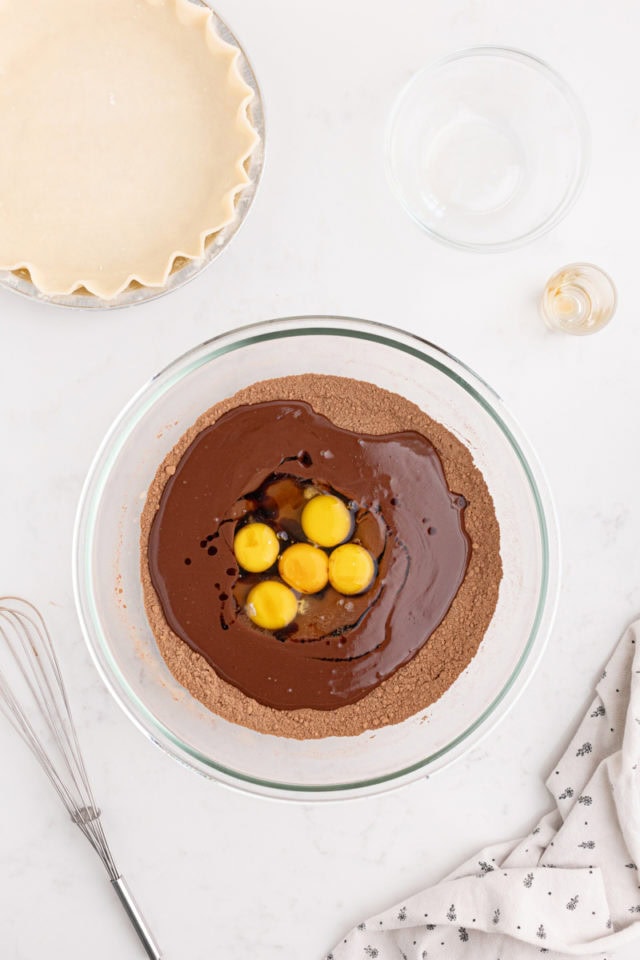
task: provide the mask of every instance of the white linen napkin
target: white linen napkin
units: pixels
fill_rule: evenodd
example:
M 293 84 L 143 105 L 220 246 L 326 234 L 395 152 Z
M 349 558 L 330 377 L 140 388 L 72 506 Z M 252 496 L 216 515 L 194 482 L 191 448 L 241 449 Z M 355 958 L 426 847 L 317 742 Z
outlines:
M 640 936 L 640 713 L 640 619 L 625 631 L 596 688 L 597 694 L 568 747 L 546 784 L 557 805 L 526 838 L 485 848 L 439 883 L 357 926 L 327 956 L 327 960 L 529 960 L 545 953 L 548 960 L 569 957 L 612 957 L 610 952 Z

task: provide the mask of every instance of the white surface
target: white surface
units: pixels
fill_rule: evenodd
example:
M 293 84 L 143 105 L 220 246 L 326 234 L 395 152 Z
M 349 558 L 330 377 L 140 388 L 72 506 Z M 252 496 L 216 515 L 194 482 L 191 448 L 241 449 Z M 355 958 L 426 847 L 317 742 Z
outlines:
M 640 406 L 636 353 L 638 343 L 636 206 L 640 124 L 637 106 L 639 6 L 631 0 L 540 0 L 514 4 L 501 0 L 452 0 L 448 3 L 378 2 L 220 1 L 219 10 L 247 47 L 265 96 L 269 142 L 264 179 L 249 219 L 230 249 L 190 286 L 148 306 L 97 315 L 68 313 L 0 294 L 2 484 L 0 583 L 2 592 L 20 592 L 41 605 L 57 638 L 91 774 L 114 851 L 169 959 L 319 960 L 350 925 L 429 883 L 486 843 L 526 831 L 550 803 L 541 781 L 561 753 L 621 630 L 640 610 L 637 413 Z M 498 389 L 537 447 L 556 497 L 564 548 L 564 584 L 556 626 L 540 670 L 505 724 L 468 757 L 435 778 L 377 799 L 316 807 L 262 801 L 233 793 L 178 766 L 145 741 L 109 698 L 90 663 L 77 627 L 71 592 L 70 553 L 73 516 L 83 476 L 106 427 L 135 389 L 177 353 L 229 326 L 282 314 L 338 312 L 395 323 L 426 336 L 465 360 Z M 546 59 L 567 77 L 584 103 L 593 134 L 592 168 L 578 205 L 551 235 L 510 254 L 479 256 L 446 249 L 426 238 L 396 204 L 383 178 L 382 146 L 384 122 L 397 89 L 427 60 L 479 41 L 519 46 Z M 15 737 L 0 725 L 2 801 L 0 823 L 0 945 L 9 960 L 142 957 L 99 865 Z M 591 339 L 547 334 L 534 303 L 549 273 L 566 262 L 591 259 L 610 272 L 619 288 L 620 308 L 611 326 Z M 638 956 L 632 947 L 620 959 Z

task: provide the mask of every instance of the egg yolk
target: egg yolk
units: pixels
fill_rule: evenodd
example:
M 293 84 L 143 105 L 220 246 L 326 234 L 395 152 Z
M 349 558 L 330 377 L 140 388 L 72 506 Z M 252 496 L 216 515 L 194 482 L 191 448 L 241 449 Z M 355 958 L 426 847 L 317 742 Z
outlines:
M 256 522 L 246 524 L 235 534 L 233 548 L 236 559 L 239 565 L 248 572 L 257 573 L 266 571 L 275 563 L 279 552 L 279 541 L 273 529 L 264 523 Z
M 301 523 L 304 533 L 309 540 L 322 547 L 332 547 L 342 543 L 351 535 L 353 528 L 353 516 L 343 501 L 334 495 L 323 494 L 314 497 L 307 503 L 302 512 Z
M 345 595 L 355 595 L 361 593 L 369 587 L 375 577 L 376 564 L 370 553 L 360 545 L 352 543 L 347 543 L 334 549 L 329 558 L 329 581 L 336 591 Z
M 279 559 L 278 570 L 281 577 L 290 587 L 299 592 L 306 594 L 314 594 L 324 589 L 328 582 L 328 559 L 326 554 L 317 547 L 307 543 L 297 543 L 285 550 Z
M 280 581 L 266 580 L 255 585 L 250 591 L 247 598 L 245 608 L 247 614 L 254 624 L 267 630 L 275 631 L 283 629 L 294 620 L 298 610 L 298 604 L 296 596 L 290 588 Z

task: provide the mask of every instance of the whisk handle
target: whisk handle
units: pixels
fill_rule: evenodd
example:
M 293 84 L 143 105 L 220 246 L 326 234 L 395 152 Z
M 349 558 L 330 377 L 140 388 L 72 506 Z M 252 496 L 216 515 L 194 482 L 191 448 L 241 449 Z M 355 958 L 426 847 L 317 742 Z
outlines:
M 120 901 L 146 952 L 150 960 L 162 960 L 162 955 L 153 935 L 132 894 L 123 876 L 119 876 L 111 881 Z

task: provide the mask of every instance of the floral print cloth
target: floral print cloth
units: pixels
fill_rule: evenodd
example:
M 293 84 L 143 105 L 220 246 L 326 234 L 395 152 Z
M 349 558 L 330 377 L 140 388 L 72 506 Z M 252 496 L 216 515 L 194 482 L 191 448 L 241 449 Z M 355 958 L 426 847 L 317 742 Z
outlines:
M 615 949 L 640 935 L 640 702 L 640 619 L 624 633 L 598 684 L 596 696 L 562 758 L 546 781 L 556 808 L 544 816 L 531 834 L 523 839 L 485 848 L 443 881 L 357 926 L 327 956 L 327 960 L 526 960 L 546 954 L 548 960 L 569 957 L 592 957 L 610 960 Z

